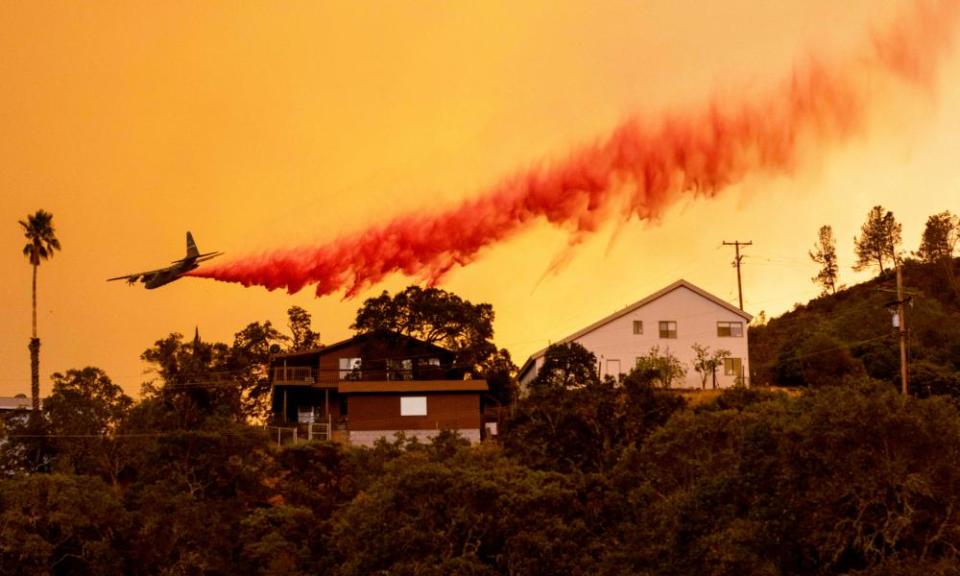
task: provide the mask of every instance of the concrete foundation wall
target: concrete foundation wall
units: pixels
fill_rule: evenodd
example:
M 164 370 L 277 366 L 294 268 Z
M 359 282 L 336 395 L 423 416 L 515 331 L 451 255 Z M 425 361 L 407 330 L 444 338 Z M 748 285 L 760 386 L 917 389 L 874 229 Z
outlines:
M 389 441 L 395 441 L 397 432 L 403 432 L 406 438 L 416 438 L 420 441 L 425 443 L 429 441 L 441 431 L 439 430 L 373 430 L 361 431 L 351 430 L 349 433 L 349 443 L 353 445 L 364 446 L 373 446 L 376 441 L 381 438 L 385 438 Z M 479 429 L 460 429 L 455 431 L 462 437 L 473 443 L 480 443 L 480 433 Z

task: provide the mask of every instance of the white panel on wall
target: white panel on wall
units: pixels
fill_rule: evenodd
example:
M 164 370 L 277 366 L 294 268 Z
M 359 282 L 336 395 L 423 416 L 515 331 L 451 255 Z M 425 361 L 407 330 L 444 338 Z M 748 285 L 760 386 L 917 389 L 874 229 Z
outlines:
M 427 415 L 427 398 L 423 396 L 419 396 L 417 397 L 401 397 L 401 416 L 423 416 Z

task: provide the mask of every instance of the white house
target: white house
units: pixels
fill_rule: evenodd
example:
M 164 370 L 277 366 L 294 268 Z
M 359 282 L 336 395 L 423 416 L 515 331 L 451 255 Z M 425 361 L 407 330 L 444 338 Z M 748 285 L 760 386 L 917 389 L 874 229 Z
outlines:
M 563 339 L 558 343 L 577 342 L 597 357 L 599 374 L 615 376 L 629 372 L 636 363 L 638 357 L 648 354 L 652 348 L 657 347 L 661 355 L 668 352 L 679 360 L 687 369 L 687 375 L 674 387 L 701 388 L 701 375 L 694 370 L 696 354 L 693 348 L 695 344 L 708 347 L 710 351 L 726 350 L 730 353 L 716 373 L 718 386 L 726 388 L 735 385 L 739 380 L 746 384 L 749 372 L 748 359 L 748 324 L 752 316 L 719 298 L 684 280 L 679 280 L 655 293 L 612 314 Z M 545 349 L 531 356 L 520 370 L 520 385 L 525 388 L 536 376 L 543 364 Z M 708 379 L 707 388 L 712 387 L 712 379 Z

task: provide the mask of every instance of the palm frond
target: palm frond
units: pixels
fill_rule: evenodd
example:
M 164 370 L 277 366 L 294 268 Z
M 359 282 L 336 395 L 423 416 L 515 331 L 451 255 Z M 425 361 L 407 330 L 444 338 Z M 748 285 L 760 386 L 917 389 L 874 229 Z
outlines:
M 19 220 L 19 224 L 24 228 L 24 235 L 30 241 L 23 249 L 24 256 L 28 257 L 32 265 L 39 265 L 41 260 L 45 260 L 51 258 L 56 250 L 60 249 L 60 243 L 55 234 L 55 229 L 52 222 L 53 215 L 41 209 L 34 214 L 28 215 L 27 221 Z

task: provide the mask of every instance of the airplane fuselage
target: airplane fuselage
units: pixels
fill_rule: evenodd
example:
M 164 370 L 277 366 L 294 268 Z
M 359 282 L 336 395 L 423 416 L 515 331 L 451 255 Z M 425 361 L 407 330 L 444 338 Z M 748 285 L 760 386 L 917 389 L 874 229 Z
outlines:
M 178 279 L 191 270 L 196 269 L 199 265 L 193 261 L 186 261 L 179 264 L 160 271 L 149 277 L 144 277 L 142 280 L 146 289 L 154 289 L 170 283 Z

